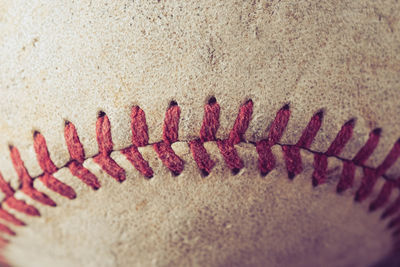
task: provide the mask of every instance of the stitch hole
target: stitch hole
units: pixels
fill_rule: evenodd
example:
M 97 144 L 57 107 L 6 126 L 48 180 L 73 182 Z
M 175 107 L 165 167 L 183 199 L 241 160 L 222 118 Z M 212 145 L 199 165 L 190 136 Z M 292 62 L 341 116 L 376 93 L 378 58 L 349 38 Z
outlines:
M 201 176 L 204 178 L 208 176 L 209 176 L 210 173 L 203 169 L 201 169 Z
M 171 173 L 174 177 L 178 177 L 181 173 L 176 171 L 171 171 Z
M 215 97 L 213 96 L 209 98 L 208 103 L 210 105 L 215 104 L 217 101 Z
M 324 114 L 325 111 L 323 109 L 319 110 L 316 114 L 316 116 L 318 116 L 321 120 L 323 118 Z
M 245 104 L 253 103 L 253 100 L 252 99 L 249 99 L 243 104 L 247 105 Z
M 40 132 L 36 130 L 34 130 L 33 133 L 33 138 L 36 138 L 37 135 L 41 133 Z
M 290 108 L 290 103 L 286 103 L 282 108 L 284 110 L 289 110 Z
M 233 168 L 231 172 L 232 174 L 233 175 L 237 175 L 240 171 L 240 169 L 238 168 L 234 168 L 234 170 Z
M 177 106 L 178 104 L 175 100 L 171 100 L 170 105 L 169 103 L 169 108 L 174 107 L 172 106 Z
M 97 117 L 98 115 L 98 118 L 104 117 L 106 114 L 104 111 L 99 111 Z
M 380 135 L 382 131 L 382 129 L 380 128 L 376 128 L 373 130 L 373 134 L 376 135 Z

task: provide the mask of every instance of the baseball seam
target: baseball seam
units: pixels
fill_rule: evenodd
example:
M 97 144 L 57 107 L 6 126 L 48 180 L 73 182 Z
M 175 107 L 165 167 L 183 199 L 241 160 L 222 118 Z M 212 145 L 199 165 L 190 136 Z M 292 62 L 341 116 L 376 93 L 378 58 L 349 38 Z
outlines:
M 326 152 L 319 152 L 309 149 L 321 126 L 323 119 L 323 112 L 319 111 L 311 119 L 296 144 L 283 144 L 279 143 L 291 116 L 290 106 L 286 104 L 277 113 L 269 129 L 268 138 L 252 143 L 255 147 L 258 155 L 258 168 L 263 177 L 275 168 L 275 158 L 271 149 L 275 144 L 281 147 L 289 179 L 293 179 L 303 171 L 300 150 L 306 150 L 312 153 L 314 157 L 312 180 L 313 187 L 327 182 L 327 168 L 328 158 L 333 157 L 339 159 L 343 166 L 341 176 L 336 188 L 338 194 L 352 187 L 355 175 L 355 168 L 360 167 L 364 170 L 360 186 L 356 192 L 354 199 L 358 202 L 364 201 L 372 192 L 378 178 L 384 178 L 385 182 L 379 194 L 369 205 L 370 211 L 374 211 L 387 204 L 394 188 L 400 189 L 400 179 L 390 179 L 385 174 L 400 156 L 400 138 L 379 166 L 374 169 L 364 164 L 373 153 L 379 142 L 381 132 L 379 128 L 372 131 L 366 143 L 351 160 L 339 156 L 352 136 L 355 120 L 351 119 L 343 125 Z M 34 133 L 34 147 L 39 165 L 43 172 L 39 177 L 32 178 L 25 167 L 18 150 L 15 146 L 10 146 L 11 160 L 20 181 L 20 186 L 18 190 L 35 200 L 45 205 L 56 206 L 55 202 L 48 196 L 33 187 L 34 178 L 40 179 L 47 188 L 69 199 L 77 198 L 74 189 L 55 178 L 53 174 L 60 169 L 65 167 L 69 169 L 73 175 L 96 191 L 101 185 L 96 176 L 83 166 L 85 159 L 85 152 L 73 123 L 66 120 L 64 132 L 65 139 L 70 156 L 70 161 L 59 169 L 51 160 L 44 136 L 39 131 Z M 215 141 L 227 166 L 234 174 L 245 167 L 234 146 L 245 141 L 244 136 L 251 120 L 253 109 L 253 103 L 250 99 L 240 107 L 237 117 L 227 139 L 222 140 L 215 137 L 219 127 L 220 107 L 215 98 L 211 97 L 205 106 L 203 121 L 198 138 L 187 142 L 194 160 L 203 176 L 207 176 L 216 165 L 204 147 L 204 142 Z M 184 169 L 184 162 L 174 151 L 170 145 L 179 141 L 178 134 L 180 115 L 179 105 L 173 100 L 165 113 L 162 141 L 149 145 L 148 128 L 144 111 L 137 106 L 131 108 L 131 118 L 132 144 L 121 151 L 137 170 L 147 178 L 153 177 L 154 173 L 148 162 L 143 158 L 138 148 L 151 145 L 164 165 L 175 175 L 179 175 Z M 120 183 L 126 179 L 125 170 L 112 159 L 113 146 L 110 121 L 104 112 L 100 112 L 96 124 L 96 135 L 99 153 L 92 158 L 104 171 Z M 40 216 L 38 209 L 14 197 L 16 191 L 5 181 L 0 172 L 0 190 L 6 195 L 0 203 L 0 218 L 16 226 L 25 226 L 23 222 L 1 207 L 4 203 L 10 208 L 30 216 Z M 382 219 L 396 214 L 400 209 L 400 195 L 381 214 Z M 389 221 L 388 227 L 394 229 L 393 236 L 400 236 L 400 215 Z M 16 234 L 8 226 L 0 223 L 0 232 L 11 236 Z M 9 242 L 6 238 L 0 238 L 0 247 Z

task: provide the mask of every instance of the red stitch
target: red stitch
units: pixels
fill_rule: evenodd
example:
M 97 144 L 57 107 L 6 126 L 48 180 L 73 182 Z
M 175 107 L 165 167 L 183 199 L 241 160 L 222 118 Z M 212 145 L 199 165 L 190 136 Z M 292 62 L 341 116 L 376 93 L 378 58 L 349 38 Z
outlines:
M 133 145 L 129 147 L 122 150 L 121 153 L 125 155 L 127 159 L 131 162 L 136 169 L 146 177 L 149 178 L 153 177 L 153 171 L 146 160 L 142 156 L 137 147 L 140 147 L 148 145 L 148 129 L 144 112 L 138 106 L 132 107 L 131 116 L 131 121 L 132 143 Z
M 287 169 L 289 179 L 294 179 L 295 176 L 301 173 L 303 169 L 301 160 L 300 149 L 299 147 L 292 145 L 283 145 L 282 148 L 283 154 Z
M 380 176 L 386 173 L 387 170 L 396 162 L 400 155 L 400 138 L 394 145 L 393 147 L 382 163 L 380 164 L 376 170 L 378 176 Z
M 183 160 L 178 157 L 173 150 L 170 145 L 167 144 L 163 142 L 160 142 L 153 145 L 153 146 L 157 154 L 162 162 L 174 175 L 178 175 L 183 171 L 184 165 Z
M 30 216 L 40 216 L 40 212 L 34 207 L 21 200 L 17 199 L 14 197 L 9 197 L 3 202 L 8 206 L 13 209 L 20 212 Z
M 263 176 L 267 175 L 269 172 L 275 168 L 276 161 L 271 149 L 271 145 L 269 144 L 268 140 L 262 140 L 256 143 L 256 150 L 258 154 L 258 167 L 260 171 Z
M 398 140 L 393 147 L 383 162 L 379 165 L 377 169 L 369 170 L 366 172 L 364 167 L 364 176 L 362 179 L 361 185 L 356 193 L 355 200 L 360 202 L 367 198 L 371 193 L 376 182 L 378 178 L 384 174 L 395 162 L 400 155 L 400 140 Z
M 200 139 L 202 142 L 211 141 L 215 141 L 216 139 L 216 134 L 219 127 L 220 106 L 219 105 L 214 97 L 210 98 L 209 102 L 204 108 L 204 114 L 202 126 L 200 132 Z
M 0 190 L 5 194 L 5 198 L 12 197 L 14 195 L 14 191 L 11 187 L 4 179 L 1 173 L 0 174 Z
M 70 156 L 72 160 L 67 165 L 72 174 L 77 177 L 86 184 L 96 190 L 100 188 L 100 183 L 95 175 L 85 168 L 82 164 L 84 162 L 85 156 L 83 146 L 80 141 L 76 130 L 74 125 L 66 120 L 65 124 L 64 135 Z
M 26 214 L 32 216 L 39 216 L 40 214 L 38 210 L 32 206 L 28 205 L 24 201 L 15 199 L 14 196 L 15 191 L 14 190 L 4 179 L 1 173 L 0 174 L 0 190 L 4 193 L 5 197 L 2 202 L 2 203 L 6 203 L 9 207 Z
M 104 154 L 99 154 L 93 158 L 94 162 L 95 162 L 108 174 L 112 177 L 119 182 L 123 182 L 126 178 L 125 170 L 116 163 L 111 157 L 103 155 Z
M 231 131 L 228 139 L 230 143 L 234 145 L 239 143 L 243 141 L 243 136 L 245 133 L 249 125 L 251 118 L 253 110 L 253 102 L 252 100 L 248 100 L 245 104 L 240 107 L 239 113 L 236 119 L 233 127 Z
M 2 232 L 12 236 L 15 236 L 16 235 L 14 231 L 13 231 L 9 228 L 3 224 L 0 223 L 0 232 Z
M 138 147 L 146 146 L 148 143 L 149 138 L 148 135 L 148 127 L 147 125 L 144 111 L 137 106 L 133 107 L 132 106 L 131 117 L 131 124 L 132 140 L 132 144 Z
M 46 173 L 41 176 L 38 178 L 42 181 L 45 186 L 61 195 L 70 199 L 72 199 L 76 198 L 76 194 L 74 190 L 69 186 L 63 183 L 51 175 L 47 173 Z
M 400 208 L 400 196 L 390 205 L 389 205 L 383 213 L 381 217 L 383 219 L 384 219 L 396 213 Z
M 311 119 L 309 123 L 303 132 L 301 137 L 297 143 L 296 145 L 301 148 L 305 148 L 308 149 L 313 141 L 322 124 L 323 112 L 321 111 L 317 113 L 311 118 Z
M 312 176 L 312 182 L 313 186 L 316 186 L 325 183 L 326 179 L 327 165 L 328 167 L 327 156 L 338 156 L 349 140 L 352 137 L 354 125 L 354 118 L 344 124 L 332 143 L 329 147 L 326 153 L 322 154 L 318 154 L 318 153 L 314 155 L 314 161 L 313 165 L 315 169 Z
M 344 161 L 343 164 L 343 168 L 341 177 L 337 186 L 337 192 L 340 193 L 351 187 L 352 187 L 354 181 L 355 169 L 355 164 L 351 161 Z
M 136 146 L 132 145 L 132 146 L 122 150 L 121 153 L 123 153 L 126 157 L 133 165 L 136 169 L 146 177 L 149 178 L 153 177 L 153 171 L 148 162 L 144 159 Z
M 313 162 L 314 170 L 312 176 L 312 182 L 313 186 L 317 186 L 325 182 L 326 180 L 326 174 L 328 162 L 327 159 L 328 159 L 326 155 L 325 154 L 321 154 L 318 153 L 314 154 L 314 164 Z
M 389 222 L 388 226 L 389 230 L 390 228 L 394 228 L 398 226 L 399 224 L 400 226 L 400 215 L 396 217 Z
M 34 199 L 40 202 L 45 205 L 52 206 L 56 206 L 56 203 L 50 198 L 45 194 L 40 192 L 33 188 L 33 180 L 28 173 L 25 167 L 23 162 L 20 157 L 19 151 L 14 147 L 10 146 L 11 157 L 13 165 L 15 169 L 22 184 L 21 187 L 21 191 L 33 199 Z
M 269 132 L 268 139 L 269 145 L 273 145 L 280 141 L 281 138 L 287 125 L 290 118 L 291 113 L 288 104 L 286 104 L 278 111 L 274 120 L 271 125 Z
M 217 140 L 216 135 L 219 125 L 220 106 L 213 96 L 204 108 L 203 124 L 200 130 L 199 138 L 188 142 L 194 159 L 202 172 L 207 175 L 215 164 L 205 149 L 203 143 L 207 141 L 217 141 L 217 145 L 229 168 L 236 173 L 244 166 L 243 161 L 239 157 L 234 145 L 244 141 L 244 135 L 249 125 L 253 110 L 253 103 L 251 99 L 241 106 L 228 139 L 224 140 Z M 295 145 L 281 145 L 290 179 L 302 172 L 302 166 L 300 149 L 305 149 L 314 154 L 314 161 L 313 186 L 326 182 L 327 157 L 338 156 L 352 136 L 354 125 L 354 119 L 345 123 L 325 153 L 320 153 L 309 149 L 322 123 L 323 114 L 321 110 L 313 116 L 303 132 L 301 137 Z M 339 159 L 343 161 L 343 172 L 337 187 L 338 192 L 345 190 L 353 185 L 356 164 L 364 169 L 364 175 L 361 185 L 356 194 L 355 199 L 361 201 L 370 195 L 377 179 L 382 176 L 396 161 L 400 155 L 400 138 L 395 144 L 383 162 L 376 168 L 371 168 L 364 165 L 377 146 L 380 138 L 381 128 L 371 132 L 368 141 L 358 152 L 352 160 Z M 172 101 L 166 113 L 163 128 L 163 140 L 153 145 L 154 149 L 165 166 L 169 168 L 173 174 L 178 175 L 183 171 L 184 163 L 173 151 L 171 144 L 178 141 L 180 109 L 176 102 Z M 144 111 L 137 107 L 132 107 L 131 116 L 132 146 L 120 150 L 136 168 L 147 177 L 152 177 L 153 171 L 137 149 L 148 144 L 148 130 Z M 258 156 L 258 167 L 262 174 L 266 174 L 275 167 L 275 159 L 271 149 L 280 139 L 287 125 L 290 115 L 289 105 L 285 105 L 278 112 L 270 127 L 268 138 L 255 143 Z M 96 136 L 100 153 L 93 158 L 105 171 L 118 181 L 125 181 L 125 171 L 110 157 L 113 147 L 110 122 L 104 112 L 100 112 L 96 125 Z M 66 120 L 64 134 L 71 160 L 65 165 L 70 169 L 71 173 L 93 188 L 98 189 L 100 184 L 96 176 L 81 165 L 85 159 L 85 154 L 74 125 Z M 75 193 L 72 188 L 64 184 L 52 176 L 58 169 L 51 160 L 44 137 L 38 132 L 34 133 L 34 147 L 40 167 L 45 171 L 39 178 L 49 188 L 69 198 L 75 198 Z M 56 205 L 49 197 L 33 188 L 33 180 L 26 169 L 17 149 L 10 146 L 11 159 L 21 183 L 21 191 L 32 198 L 44 204 L 54 206 Z M 37 209 L 14 197 L 14 190 L 0 175 L 0 190 L 6 195 L 1 204 L 5 203 L 11 208 L 32 216 L 40 216 Z M 400 182 L 387 180 L 376 199 L 370 204 L 370 211 L 376 210 L 386 204 L 394 187 L 398 187 Z M 400 196 L 382 213 L 382 218 L 390 216 L 400 210 Z M 21 221 L 0 207 L 0 218 L 18 225 L 24 225 Z M 400 215 L 389 222 L 389 227 L 394 228 L 400 224 Z M 12 234 L 16 234 L 6 227 L 0 224 L 0 231 Z M 400 228 L 393 233 L 400 234 Z
M 81 164 L 76 161 L 73 161 L 68 164 L 68 167 L 73 175 L 77 177 L 86 184 L 91 187 L 95 190 L 99 189 L 101 187 L 100 183 L 95 175 L 93 174 Z
M 378 144 L 380 136 L 381 130 L 380 128 L 377 128 L 370 133 L 369 138 L 365 145 L 361 148 L 355 156 L 352 161 L 344 161 L 343 166 L 342 174 L 337 187 L 337 192 L 340 193 L 352 187 L 354 179 L 355 171 L 355 164 L 359 165 L 363 165 L 373 152 Z
M 332 143 L 331 144 L 326 153 L 327 156 L 338 156 L 352 136 L 354 127 L 355 121 L 353 118 L 352 120 L 350 120 L 344 124 Z
M 201 140 L 196 139 L 189 142 L 190 149 L 192 153 L 193 157 L 199 168 L 202 171 L 203 175 L 207 176 L 211 171 L 211 170 L 215 165 L 215 161 L 211 160 L 210 156 L 205 149 Z
M 295 146 L 286 145 L 282 146 L 283 154 L 284 152 L 284 157 L 286 164 L 289 178 L 292 179 L 303 170 L 300 152 L 300 148 L 307 149 L 311 146 L 311 144 L 320 128 L 322 123 L 323 114 L 322 110 L 313 116 L 307 126 L 304 130 L 300 138 Z
M 57 167 L 54 164 L 50 158 L 46 142 L 42 134 L 36 131 L 34 134 L 34 147 L 39 165 L 44 172 L 51 174 L 57 171 Z
M 172 101 L 166 113 L 163 128 L 163 141 L 158 143 L 154 143 L 153 147 L 161 161 L 174 175 L 179 175 L 183 171 L 184 165 L 183 160 L 179 158 L 173 150 L 171 144 L 178 141 L 178 134 L 180 115 L 180 109 L 178 105 L 175 101 Z
M 96 133 L 99 150 L 99 154 L 93 158 L 94 162 L 95 162 L 107 173 L 112 177 L 119 182 L 126 180 L 125 170 L 116 163 L 110 156 L 113 149 L 113 146 L 111 134 L 111 126 L 108 118 L 104 112 L 100 112 L 99 117 L 96 123 Z
M 23 226 L 25 225 L 25 223 L 18 219 L 13 215 L 1 208 L 0 209 L 0 218 L 4 220 L 14 224 L 14 225 Z
M 376 171 L 377 170 L 364 167 L 363 170 L 364 174 L 359 188 L 356 193 L 355 200 L 356 201 L 360 202 L 367 198 L 372 191 L 375 184 L 379 176 L 376 175 Z
M 386 181 L 379 194 L 375 200 L 370 204 L 369 209 L 370 211 L 374 211 L 381 207 L 387 203 L 391 194 L 392 190 L 393 189 L 395 185 L 394 182 L 387 180 L 389 181 Z
M 51 175 L 58 170 L 57 168 L 51 159 L 48 150 L 46 142 L 42 134 L 38 132 L 34 132 L 34 146 L 38 161 L 39 165 L 45 173 L 39 178 L 45 186 L 61 195 L 66 197 L 72 199 L 76 198 L 76 194 L 74 190 L 69 186 L 63 183 Z
M 207 176 L 215 165 L 215 162 L 211 158 L 204 147 L 203 143 L 207 141 L 216 141 L 216 134 L 219 127 L 219 121 L 220 109 L 219 105 L 216 101 L 215 97 L 211 97 L 208 103 L 204 108 L 204 114 L 202 126 L 200 132 L 200 139 L 193 140 L 189 142 L 189 146 L 192 153 L 194 159 L 204 176 Z
M 353 162 L 358 165 L 360 165 L 364 164 L 366 160 L 370 157 L 377 146 L 379 142 L 381 132 L 381 128 L 377 128 L 370 133 L 368 141 L 366 143 L 359 151 L 353 159 Z
M 108 156 L 110 155 L 113 149 L 113 146 L 111 134 L 111 126 L 108 118 L 104 112 L 100 112 L 98 118 L 96 122 L 96 136 L 99 150 L 99 154 L 102 154 Z
M 233 144 L 228 140 L 219 140 L 218 142 L 217 140 L 217 145 L 227 165 L 232 171 L 232 172 L 236 174 L 237 173 L 244 167 L 244 162 L 240 159 L 238 154 Z
M 170 145 L 173 143 L 178 141 L 179 120 L 180 118 L 180 109 L 178 105 L 175 101 L 172 101 L 166 113 L 163 128 L 163 140 L 166 144 Z
M 239 157 L 234 145 L 239 143 L 239 142 L 243 141 L 243 137 L 249 125 L 251 118 L 253 110 L 253 104 L 252 100 L 248 100 L 245 104 L 240 107 L 239 112 L 232 129 L 230 132 L 229 139 L 225 140 L 218 140 L 217 145 L 225 161 L 228 166 L 234 173 L 238 173 L 240 169 L 244 167 L 243 161 Z
M 262 140 L 256 143 L 256 149 L 259 156 L 258 159 L 258 167 L 262 175 L 267 175 L 275 166 L 275 158 L 271 151 L 271 147 L 279 141 L 283 134 L 289 120 L 290 114 L 289 105 L 287 104 L 280 109 L 271 125 L 269 132 L 268 138 L 266 140 Z
M 85 159 L 85 155 L 84 151 L 83 146 L 80 141 L 76 130 L 74 125 L 68 121 L 65 121 L 64 135 L 68 149 L 70 156 L 71 159 L 76 161 L 79 163 L 83 163 Z

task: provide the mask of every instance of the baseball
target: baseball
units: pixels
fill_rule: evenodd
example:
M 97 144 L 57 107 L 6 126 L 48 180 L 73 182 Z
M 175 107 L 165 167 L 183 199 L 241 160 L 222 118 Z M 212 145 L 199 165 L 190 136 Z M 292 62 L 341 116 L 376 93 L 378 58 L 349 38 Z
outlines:
M 189 1 L 154 0 L 91 1 L 1 0 L 0 8 L 0 266 L 67 266 L 244 266 L 291 267 L 400 266 L 400 261 L 400 65 L 400 3 L 395 0 L 375 1 L 347 0 Z

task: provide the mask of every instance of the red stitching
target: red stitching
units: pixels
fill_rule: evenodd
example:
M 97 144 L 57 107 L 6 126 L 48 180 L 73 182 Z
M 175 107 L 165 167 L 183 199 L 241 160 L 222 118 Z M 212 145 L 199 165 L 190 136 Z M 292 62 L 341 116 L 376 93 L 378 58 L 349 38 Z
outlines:
M 148 145 L 148 129 L 146 121 L 145 114 L 143 110 L 136 106 L 132 108 L 131 115 L 131 122 L 132 142 L 132 146 L 129 147 L 121 151 L 137 170 L 142 173 L 145 177 L 149 178 L 153 177 L 153 171 L 146 160 L 144 160 L 141 154 L 138 149 L 138 147 L 142 147 Z
M 183 160 L 176 155 L 171 146 L 174 142 L 178 141 L 178 136 L 180 113 L 180 109 L 176 102 L 172 101 L 166 113 L 163 128 L 163 141 L 154 144 L 153 147 L 163 164 L 175 175 L 179 175 L 183 170 L 184 165 Z
M 45 173 L 38 178 L 43 182 L 43 184 L 47 187 L 52 190 L 67 198 L 72 199 L 76 198 L 76 194 L 74 190 L 69 186 L 63 183 L 51 175 L 58 170 L 54 163 L 50 158 L 46 142 L 43 136 L 38 132 L 34 132 L 34 147 L 37 157 L 39 165 Z
M 125 170 L 118 165 L 110 156 L 110 155 L 113 150 L 113 146 L 111 134 L 111 128 L 110 123 L 108 118 L 104 112 L 100 112 L 98 119 L 96 123 L 96 131 L 97 141 L 99 149 L 99 154 L 92 159 L 97 163 L 101 168 L 112 177 L 119 182 L 126 180 Z
M 21 160 L 19 151 L 15 147 L 11 146 L 10 145 L 10 150 L 12 162 L 20 180 L 21 184 L 21 191 L 33 199 L 37 200 L 38 201 L 45 205 L 52 206 L 56 206 L 56 203 L 50 198 L 45 194 L 38 191 L 34 188 L 33 187 L 33 180 L 28 173 L 26 169 L 22 160 Z
M 80 141 L 76 130 L 74 125 L 67 120 L 65 123 L 64 135 L 65 139 L 67 145 L 71 160 L 67 165 L 73 175 L 77 177 L 81 180 L 86 184 L 96 190 L 100 187 L 100 183 L 95 175 L 93 174 L 82 165 L 85 159 L 85 155 L 84 151 L 83 146 Z
M 310 147 L 322 124 L 323 112 L 319 111 L 313 116 L 296 144 L 280 144 L 279 142 L 287 126 L 291 113 L 288 103 L 279 110 L 270 126 L 267 138 L 253 143 L 258 154 L 258 167 L 261 174 L 266 175 L 275 168 L 276 161 L 271 149 L 275 145 L 281 146 L 289 178 L 292 179 L 303 171 L 300 150 L 307 150 L 314 155 L 312 185 L 317 186 L 327 181 L 328 158 L 333 157 L 339 159 L 342 163 L 342 173 L 337 186 L 337 193 L 353 187 L 356 166 L 362 167 L 364 173 L 361 184 L 355 195 L 355 201 L 362 201 L 370 196 L 378 178 L 382 177 L 386 180 L 378 196 L 369 204 L 370 211 L 374 211 L 386 205 L 394 189 L 400 187 L 400 180 L 391 180 L 385 176 L 386 171 L 394 164 L 400 155 L 400 138 L 394 145 L 382 163 L 375 169 L 364 164 L 375 150 L 379 142 L 381 129 L 377 128 L 370 133 L 369 138 L 365 144 L 352 159 L 345 159 L 338 156 L 352 137 L 355 120 L 350 120 L 344 124 L 326 152 L 312 151 Z M 240 107 L 237 117 L 227 139 L 218 139 L 216 135 L 219 127 L 220 107 L 215 98 L 211 97 L 205 106 L 203 120 L 198 138 L 188 141 L 189 148 L 198 167 L 204 176 L 210 173 L 215 164 L 210 155 L 204 147 L 204 142 L 215 141 L 228 168 L 237 174 L 244 166 L 244 162 L 239 156 L 235 147 L 237 143 L 245 142 L 244 135 L 250 123 L 253 111 L 253 103 L 250 99 Z M 164 165 L 175 175 L 179 175 L 184 169 L 184 161 L 172 150 L 172 144 L 179 140 L 179 131 L 180 109 L 176 102 L 172 101 L 165 115 L 163 130 L 162 141 L 152 144 L 153 148 Z M 144 111 L 136 106 L 131 109 L 131 121 L 132 145 L 120 150 L 137 170 L 146 177 L 151 178 L 154 174 L 149 164 L 143 157 L 138 148 L 149 145 L 148 128 Z M 125 170 L 114 161 L 110 156 L 113 151 L 113 146 L 110 121 L 104 112 L 100 112 L 96 124 L 96 135 L 99 152 L 93 159 L 101 168 L 117 181 L 122 182 L 126 179 Z M 64 167 L 68 167 L 72 174 L 94 189 L 100 188 L 100 183 L 95 175 L 83 166 L 85 159 L 85 152 L 75 127 L 71 122 L 66 121 L 64 132 L 65 139 L 70 156 L 70 161 Z M 56 179 L 53 175 L 59 169 L 51 159 L 44 136 L 36 131 L 34 135 L 34 147 L 39 165 L 43 172 L 38 178 L 50 189 L 68 198 L 72 199 L 76 197 L 75 191 L 69 186 Z M 40 216 L 39 210 L 14 197 L 15 191 L 3 178 L 0 173 L 0 189 L 6 196 L 0 203 L 0 218 L 21 227 L 24 223 L 1 207 L 4 204 L 13 209 L 31 216 Z M 55 202 L 45 194 L 33 188 L 33 179 L 27 171 L 16 147 L 10 145 L 10 152 L 13 165 L 21 184 L 19 190 L 35 200 L 49 206 L 56 206 Z M 400 209 L 400 196 L 387 206 L 380 217 L 385 218 L 396 214 Z M 400 235 L 400 214 L 388 222 L 388 227 L 394 229 L 393 235 Z M 11 229 L 0 223 L 0 231 L 10 235 L 15 234 Z M 0 238 L 0 243 L 5 244 L 8 240 Z

